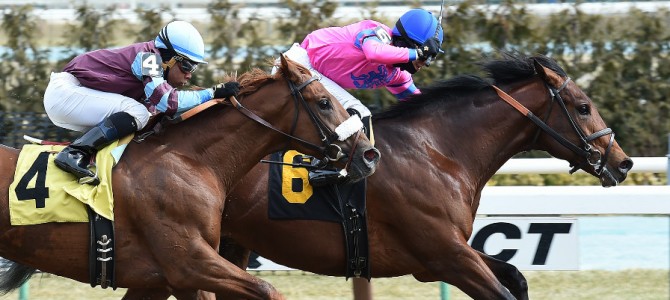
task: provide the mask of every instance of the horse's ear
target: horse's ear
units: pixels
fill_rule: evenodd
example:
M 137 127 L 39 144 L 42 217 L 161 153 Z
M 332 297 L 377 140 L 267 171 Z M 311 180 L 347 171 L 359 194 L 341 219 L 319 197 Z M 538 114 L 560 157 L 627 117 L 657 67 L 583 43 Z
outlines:
M 546 73 L 546 68 L 537 61 L 538 60 L 533 59 L 533 63 L 534 65 L 535 71 L 540 77 L 546 81 L 548 78 L 547 71 Z
M 539 63 L 538 61 L 534 59 L 533 62 L 536 73 L 546 82 L 551 84 L 555 86 L 560 85 L 561 81 L 560 78 L 555 72 Z
M 300 73 L 295 63 L 291 63 L 293 62 L 283 54 L 281 54 L 281 69 L 284 75 L 285 76 L 290 80 L 294 82 L 298 82 L 300 79 Z
M 288 73 L 288 63 L 286 58 L 284 54 L 280 54 L 280 68 L 284 74 Z

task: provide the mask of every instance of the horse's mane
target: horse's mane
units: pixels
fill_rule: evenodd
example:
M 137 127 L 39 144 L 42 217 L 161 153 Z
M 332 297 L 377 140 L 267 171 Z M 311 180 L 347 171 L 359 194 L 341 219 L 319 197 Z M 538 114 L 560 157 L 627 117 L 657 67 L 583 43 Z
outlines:
M 237 80 L 240 84 L 241 88 L 239 94 L 237 95 L 241 97 L 253 93 L 272 80 L 274 80 L 278 74 L 273 75 L 269 74 L 265 71 L 259 68 L 253 68 L 247 72 L 246 72 L 239 76 Z
M 241 84 L 241 89 L 238 95 L 242 96 L 254 93 L 256 91 L 271 81 L 277 80 L 284 77 L 299 84 L 297 74 L 287 74 L 291 71 L 284 69 L 280 63 L 276 63 L 273 61 L 268 64 L 277 68 L 276 73 L 275 74 L 271 74 L 259 68 L 253 68 L 249 71 L 242 74 L 237 80 Z M 286 63 L 295 65 L 300 74 L 310 74 L 309 70 L 303 66 L 288 59 Z
M 456 104 L 458 99 L 463 99 L 476 93 L 484 91 L 491 91 L 490 86 L 507 84 L 529 79 L 536 75 L 533 61 L 537 61 L 542 65 L 554 71 L 561 76 L 567 76 L 564 70 L 552 59 L 542 55 L 528 57 L 519 53 L 501 52 L 501 58 L 488 60 L 477 63 L 488 76 L 484 77 L 476 75 L 459 75 L 447 80 L 438 80 L 429 86 L 421 88 L 422 94 L 414 95 L 403 101 L 398 102 L 380 113 L 373 115 L 374 119 L 390 118 L 409 115 L 425 107 L 437 105 Z

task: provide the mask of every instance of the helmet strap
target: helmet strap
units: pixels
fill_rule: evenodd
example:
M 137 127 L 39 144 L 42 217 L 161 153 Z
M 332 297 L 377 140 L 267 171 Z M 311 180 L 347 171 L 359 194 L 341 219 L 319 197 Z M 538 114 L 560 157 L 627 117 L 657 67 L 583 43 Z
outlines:
M 171 59 L 166 62 L 164 62 L 162 63 L 163 73 L 163 77 L 166 81 L 167 80 L 169 72 L 175 64 L 177 62 L 173 56 Z
M 173 67 L 176 62 L 176 60 L 174 56 L 167 62 L 162 63 L 163 70 L 168 70 L 168 69 Z

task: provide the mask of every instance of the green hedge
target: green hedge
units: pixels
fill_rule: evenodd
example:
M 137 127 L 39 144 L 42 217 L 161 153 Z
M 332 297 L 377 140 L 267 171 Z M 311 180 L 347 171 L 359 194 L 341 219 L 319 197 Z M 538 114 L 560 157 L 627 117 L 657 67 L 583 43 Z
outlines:
M 471 0 L 459 4 L 443 21 L 445 32 L 444 54 L 429 68 L 421 71 L 414 77 L 418 87 L 429 85 L 432 81 L 465 73 L 478 73 L 477 61 L 496 55 L 496 50 L 514 50 L 528 54 L 545 54 L 554 58 L 595 102 L 603 118 L 616 133 L 617 141 L 630 156 L 664 156 L 667 152 L 667 136 L 670 131 L 670 57 L 669 12 L 665 10 L 648 13 L 632 9 L 628 14 L 608 16 L 587 13 L 579 9 L 579 2 L 569 9 L 550 16 L 533 16 L 523 5 L 517 6 L 514 1 L 502 1 L 497 10 L 491 11 Z M 156 10 L 136 10 L 140 24 L 128 24 L 114 18 L 114 8 L 100 11 L 84 6 L 77 8 L 78 20 L 61 29 L 59 38 L 52 36 L 53 27 L 36 18 L 31 6 L 18 6 L 4 12 L 0 34 L 8 51 L 1 53 L 0 76 L 4 79 L 0 89 L 0 109 L 4 111 L 43 111 L 41 100 L 50 72 L 59 69 L 71 57 L 86 50 L 123 45 L 130 42 L 150 40 L 167 20 L 160 19 L 161 12 L 172 12 L 167 8 Z M 197 24 L 211 48 L 212 63 L 197 73 L 193 82 L 204 87 L 213 84 L 223 75 L 222 70 L 243 72 L 252 67 L 267 68 L 267 61 L 294 42 L 300 42 L 309 31 L 325 26 L 340 25 L 353 20 L 337 20 L 332 17 L 337 4 L 329 1 L 298 2 L 287 0 L 282 3 L 291 9 L 291 17 L 277 20 L 240 20 L 238 8 L 227 1 L 213 1 L 208 10 L 212 18 L 209 24 Z M 353 92 L 369 106 L 384 107 L 396 101 L 384 90 Z M 64 47 L 66 56 L 59 62 L 51 61 L 45 47 Z M 391 26 L 396 21 L 383 18 L 371 7 L 361 8 L 366 14 Z M 41 33 L 45 28 L 51 31 L 47 34 Z M 532 152 L 530 156 L 543 156 Z

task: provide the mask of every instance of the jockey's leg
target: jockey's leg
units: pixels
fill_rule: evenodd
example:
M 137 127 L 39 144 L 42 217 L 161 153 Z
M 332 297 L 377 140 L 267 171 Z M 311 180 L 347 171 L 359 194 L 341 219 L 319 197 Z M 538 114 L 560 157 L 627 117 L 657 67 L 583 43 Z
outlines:
M 284 55 L 308 68 L 313 75 L 319 77 L 320 82 L 342 105 L 352 116 L 356 115 L 361 119 L 364 124 L 364 133 L 373 141 L 371 134 L 370 110 L 358 99 L 352 95 L 338 84 L 326 76 L 322 74 L 311 65 L 307 51 L 298 44 L 294 44 Z M 332 168 L 325 168 L 319 167 L 327 165 L 314 157 L 311 164 L 317 168 L 310 169 L 308 177 L 309 181 L 312 186 L 322 186 L 335 184 L 343 181 L 348 177 L 339 170 Z M 276 72 L 277 68 L 274 67 L 272 73 Z
M 135 119 L 129 114 L 125 112 L 119 112 L 111 115 L 77 139 L 56 155 L 54 163 L 60 168 L 72 174 L 81 179 L 86 177 L 95 178 L 89 184 L 95 185 L 100 184 L 94 173 L 88 168 L 92 156 L 99 150 L 122 137 L 132 133 L 138 129 Z

